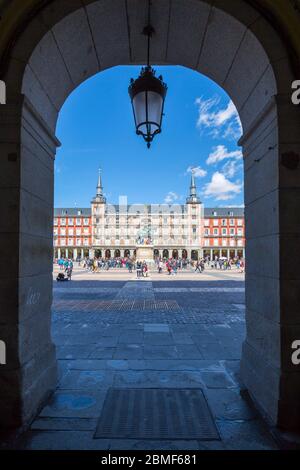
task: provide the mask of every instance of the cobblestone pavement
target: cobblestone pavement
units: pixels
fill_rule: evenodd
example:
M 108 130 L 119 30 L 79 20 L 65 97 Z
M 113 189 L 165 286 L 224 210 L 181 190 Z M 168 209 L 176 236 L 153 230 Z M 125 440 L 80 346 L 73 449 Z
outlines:
M 167 277 L 142 281 L 134 279 L 102 280 L 102 273 L 93 275 L 77 271 L 71 282 L 54 284 L 53 321 L 53 338 L 56 345 L 59 368 L 59 387 L 32 424 L 31 429 L 18 440 L 15 447 L 30 449 L 175 449 L 272 449 L 276 447 L 271 437 L 255 412 L 240 395 L 239 361 L 245 332 L 244 309 L 244 286 L 243 277 L 237 273 L 211 273 L 204 277 L 192 275 L 192 279 Z M 184 440 L 164 441 L 128 439 L 95 439 L 95 432 L 107 391 L 110 387 L 127 388 L 202 388 L 220 436 L 217 440 Z

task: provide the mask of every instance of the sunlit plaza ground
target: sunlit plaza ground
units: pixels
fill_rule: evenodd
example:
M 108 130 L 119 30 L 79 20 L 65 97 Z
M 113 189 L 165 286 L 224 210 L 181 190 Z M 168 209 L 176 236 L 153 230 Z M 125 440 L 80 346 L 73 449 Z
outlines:
M 149 278 L 137 280 L 135 272 L 130 273 L 125 269 L 113 269 L 93 274 L 76 265 L 71 282 L 55 282 L 58 268 L 54 269 L 53 328 L 53 339 L 56 345 L 60 379 L 57 390 L 32 424 L 31 429 L 16 442 L 15 447 L 31 449 L 222 449 L 272 449 L 276 447 L 270 435 L 250 404 L 240 393 L 239 363 L 242 343 L 245 335 L 244 304 L 244 276 L 235 269 L 228 271 L 209 269 L 200 274 L 189 270 L 170 277 L 167 273 L 150 272 Z M 107 391 L 112 388 L 123 389 L 202 389 L 218 434 L 205 436 L 200 439 L 190 438 L 188 429 L 176 439 L 139 438 L 134 434 L 123 439 L 113 435 L 108 438 L 95 434 L 105 401 Z M 122 418 L 122 409 L 116 409 L 110 420 Z M 182 411 L 179 406 L 175 413 L 180 418 Z M 136 420 L 143 420 L 142 409 Z

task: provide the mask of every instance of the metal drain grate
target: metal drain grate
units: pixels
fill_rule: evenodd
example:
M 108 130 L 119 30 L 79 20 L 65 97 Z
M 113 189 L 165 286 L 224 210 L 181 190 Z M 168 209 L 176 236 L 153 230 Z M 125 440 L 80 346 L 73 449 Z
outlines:
M 181 309 L 176 301 L 172 300 L 155 301 L 151 300 L 74 300 L 58 300 L 53 303 L 53 309 L 56 311 L 63 311 L 67 310 L 72 311 L 102 311 L 150 311 L 175 312 L 181 312 Z
M 220 438 L 205 398 L 201 389 L 120 389 L 112 388 L 108 390 L 94 438 L 147 439 L 187 439 L 210 440 L 219 440 Z

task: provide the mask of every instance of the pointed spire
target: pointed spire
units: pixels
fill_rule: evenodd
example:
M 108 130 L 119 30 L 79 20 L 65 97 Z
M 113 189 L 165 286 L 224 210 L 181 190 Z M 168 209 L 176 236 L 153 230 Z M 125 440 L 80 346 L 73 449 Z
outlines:
M 193 167 L 191 170 L 191 179 L 190 192 L 190 196 L 193 197 L 197 197 L 197 191 L 195 181 L 195 170 Z
M 99 197 L 103 197 L 103 193 L 102 178 L 102 172 L 101 168 L 99 168 L 98 173 L 98 178 L 97 191 L 96 195 Z
M 103 192 L 102 177 L 102 172 L 100 168 L 99 167 L 98 174 L 98 180 L 96 190 L 96 196 L 93 198 L 93 202 L 99 202 L 106 203 L 106 199 Z
M 195 169 L 193 168 L 191 168 L 191 179 L 190 190 L 190 194 L 188 198 L 187 199 L 187 203 L 199 203 L 201 202 L 197 195 L 197 190 L 195 180 Z

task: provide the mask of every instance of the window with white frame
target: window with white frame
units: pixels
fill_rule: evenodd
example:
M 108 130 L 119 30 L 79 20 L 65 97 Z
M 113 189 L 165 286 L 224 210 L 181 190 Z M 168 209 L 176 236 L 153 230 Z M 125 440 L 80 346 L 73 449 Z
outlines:
M 218 219 L 214 219 L 213 222 L 213 226 L 218 226 L 219 224 L 219 223 Z
M 209 219 L 205 219 L 204 221 L 204 225 L 205 227 L 209 227 L 210 224 L 209 221 L 210 223 Z
M 227 235 L 227 229 L 226 228 L 222 228 L 222 235 Z
M 243 220 L 242 219 L 238 219 L 237 224 L 238 226 L 242 226 L 243 224 Z
M 218 246 L 218 240 L 216 239 L 214 239 L 214 246 Z

